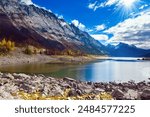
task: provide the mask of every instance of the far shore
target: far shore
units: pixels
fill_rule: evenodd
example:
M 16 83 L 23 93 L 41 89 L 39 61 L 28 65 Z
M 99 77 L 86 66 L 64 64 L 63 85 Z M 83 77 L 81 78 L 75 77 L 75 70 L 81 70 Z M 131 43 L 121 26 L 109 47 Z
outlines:
M 4 66 L 15 65 L 30 64 L 37 63 L 41 63 L 58 64 L 77 64 L 84 63 L 97 60 L 100 59 L 107 59 L 107 56 L 98 56 L 94 55 L 80 56 L 76 56 L 60 55 L 53 55 L 37 54 L 29 55 L 25 54 L 20 50 L 16 50 L 18 51 L 12 52 L 9 54 L 4 56 L 0 56 L 0 65 L 4 67 Z

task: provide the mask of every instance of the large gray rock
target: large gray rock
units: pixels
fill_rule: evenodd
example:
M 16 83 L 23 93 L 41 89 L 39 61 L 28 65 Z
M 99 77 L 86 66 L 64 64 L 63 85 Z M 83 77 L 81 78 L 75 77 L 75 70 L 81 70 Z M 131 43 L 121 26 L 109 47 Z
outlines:
M 124 94 L 124 99 L 134 100 L 135 99 L 139 99 L 139 95 L 138 91 L 137 91 L 130 89 L 127 91 L 128 92 Z
M 19 74 L 13 73 L 13 76 L 17 78 L 22 78 L 20 79 L 24 78 L 27 79 L 25 78 L 30 78 L 30 76 L 22 73 Z
M 141 97 L 141 99 L 144 100 L 150 100 L 150 89 L 146 89 L 142 92 Z
M 93 88 L 89 85 L 84 84 L 86 83 L 79 83 L 81 84 L 77 84 L 77 89 L 82 91 L 83 92 L 87 94 L 91 93 L 93 90 Z
M 115 99 L 120 100 L 124 99 L 124 92 L 123 92 L 119 89 L 117 89 L 113 91 L 112 94 L 112 95 Z
M 14 79 L 14 76 L 13 75 L 9 73 L 7 75 L 6 73 L 2 75 L 3 78 Z
M 71 82 L 77 81 L 75 79 L 67 77 L 63 78 L 64 81 L 73 81 Z
M 4 74 L 0 72 L 0 77 Z

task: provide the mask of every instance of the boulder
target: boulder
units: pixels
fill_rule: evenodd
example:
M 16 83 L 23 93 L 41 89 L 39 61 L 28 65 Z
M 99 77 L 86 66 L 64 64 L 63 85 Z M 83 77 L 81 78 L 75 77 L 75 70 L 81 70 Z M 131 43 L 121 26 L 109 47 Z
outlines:
M 150 89 L 146 89 L 142 92 L 141 97 L 141 99 L 144 100 L 150 100 Z
M 75 81 L 77 80 L 67 77 L 63 78 L 64 81 Z
M 31 76 L 21 73 L 19 74 L 13 73 L 13 76 L 16 78 L 22 78 L 20 79 L 25 78 L 30 78 Z
M 69 91 L 68 96 L 71 97 L 79 95 L 78 94 L 76 90 L 73 89 Z
M 105 92 L 105 90 L 101 88 L 95 88 L 94 91 L 94 93 L 99 94 L 97 93 Z
M 89 85 L 84 84 L 86 83 L 79 83 L 81 84 L 77 84 L 77 89 L 81 90 L 83 92 L 88 94 L 92 92 L 93 90 L 93 88 Z
M 127 91 L 128 92 L 124 94 L 124 99 L 135 100 L 133 99 L 138 99 L 139 98 L 139 94 L 138 91 L 137 91 L 130 89 Z
M 14 76 L 12 74 L 8 73 L 9 74 L 3 74 L 2 76 L 3 78 L 14 79 Z
M 2 76 L 4 74 L 0 72 L 0 76 Z
M 112 95 L 115 99 L 120 100 L 124 99 L 124 92 L 123 92 L 119 89 L 117 89 L 113 91 L 112 94 Z
M 93 85 L 93 83 L 89 81 L 90 82 L 86 82 L 86 84 L 91 85 Z

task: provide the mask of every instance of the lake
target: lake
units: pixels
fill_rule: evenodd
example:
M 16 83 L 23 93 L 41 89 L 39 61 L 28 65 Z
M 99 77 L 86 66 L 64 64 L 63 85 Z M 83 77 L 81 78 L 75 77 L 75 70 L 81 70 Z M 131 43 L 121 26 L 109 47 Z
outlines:
M 109 81 L 123 82 L 131 80 L 133 80 L 136 82 L 142 81 L 144 80 L 148 80 L 149 77 L 150 79 L 150 61 L 141 61 L 136 59 L 138 58 L 109 58 L 111 59 L 103 60 L 99 60 L 92 62 L 84 64 L 79 65 L 51 64 L 30 64 L 18 66 L 11 65 L 6 67 L 0 67 L 0 71 L 3 72 L 9 72 L 14 73 L 12 72 L 18 73 L 37 74 L 43 74 L 47 76 L 56 77 L 58 78 L 69 77 L 79 80 L 84 81 L 103 82 L 111 82 Z

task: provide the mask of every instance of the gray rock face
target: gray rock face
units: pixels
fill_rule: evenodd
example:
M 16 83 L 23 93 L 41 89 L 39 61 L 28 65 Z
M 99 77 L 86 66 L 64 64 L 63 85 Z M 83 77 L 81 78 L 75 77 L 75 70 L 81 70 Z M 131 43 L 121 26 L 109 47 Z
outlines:
M 33 5 L 27 5 L 22 3 L 17 0 L 1 0 L 0 3 L 0 25 L 3 38 L 4 36 L 9 38 L 10 37 L 18 43 L 25 44 L 30 44 L 36 46 L 40 46 L 44 48 L 51 49 L 62 50 L 69 49 L 78 50 L 85 53 L 99 54 L 103 54 L 105 53 L 104 49 L 105 47 L 99 42 L 93 39 L 89 34 L 85 32 L 80 30 L 72 24 L 69 24 L 62 19 L 57 18 L 54 14 L 48 11 Z M 8 29 L 9 27 L 9 31 L 8 33 Z

